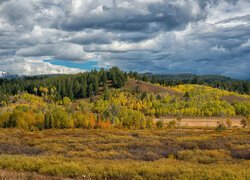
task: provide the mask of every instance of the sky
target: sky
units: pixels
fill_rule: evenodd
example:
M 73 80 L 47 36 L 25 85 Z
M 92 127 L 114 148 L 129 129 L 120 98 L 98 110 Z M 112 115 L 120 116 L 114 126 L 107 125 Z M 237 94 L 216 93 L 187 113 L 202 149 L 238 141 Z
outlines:
M 179 73 L 212 74 L 224 75 L 240 79 L 250 79 L 250 0 L 0 0 L 0 71 L 5 71 L 14 74 L 27 75 L 71 73 L 75 73 L 95 68 L 116 66 L 126 71 L 133 71 L 172 74 Z

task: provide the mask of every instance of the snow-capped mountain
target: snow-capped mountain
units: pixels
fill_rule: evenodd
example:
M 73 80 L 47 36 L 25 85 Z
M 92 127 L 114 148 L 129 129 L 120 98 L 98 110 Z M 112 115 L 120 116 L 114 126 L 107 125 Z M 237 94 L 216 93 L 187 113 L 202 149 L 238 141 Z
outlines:
M 0 78 L 4 78 L 9 79 L 17 78 L 19 76 L 16 74 L 11 74 L 5 71 L 1 71 L 0 69 Z
M 4 71 L 0 71 L 0 77 L 5 77 L 8 73 Z

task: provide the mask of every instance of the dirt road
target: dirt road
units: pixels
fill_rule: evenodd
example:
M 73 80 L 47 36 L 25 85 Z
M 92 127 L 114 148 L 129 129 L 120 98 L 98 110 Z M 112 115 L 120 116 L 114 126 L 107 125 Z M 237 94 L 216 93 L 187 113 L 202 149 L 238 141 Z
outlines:
M 205 117 L 204 118 L 202 117 L 196 118 L 198 117 L 193 117 L 195 118 L 182 118 L 181 121 L 180 126 L 198 127 L 215 127 L 217 126 L 217 122 L 220 121 L 226 122 L 227 119 L 230 119 L 232 122 L 232 126 L 239 127 L 241 127 L 240 120 L 241 122 L 241 118 L 239 117 L 230 118 L 214 117 L 209 118 Z M 165 124 L 173 120 L 177 120 L 176 119 L 175 117 L 168 118 L 169 117 L 165 118 L 156 118 L 155 121 L 163 120 Z

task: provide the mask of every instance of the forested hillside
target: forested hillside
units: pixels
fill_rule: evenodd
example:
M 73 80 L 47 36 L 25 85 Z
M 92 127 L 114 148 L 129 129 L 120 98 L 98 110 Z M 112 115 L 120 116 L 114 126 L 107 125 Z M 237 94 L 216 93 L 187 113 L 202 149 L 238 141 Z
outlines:
M 202 85 L 192 85 L 188 84 L 184 85 L 179 85 L 172 87 L 153 86 L 149 83 L 145 83 L 141 81 L 134 81 L 134 87 L 130 86 L 130 90 L 132 88 L 135 93 L 134 99 L 127 103 L 129 105 L 134 105 L 133 109 L 139 110 L 149 115 L 160 116 L 207 116 L 205 117 L 214 116 L 225 116 L 246 115 L 250 113 L 250 95 L 241 95 L 237 93 L 210 87 Z M 132 98 L 124 98 L 128 101 Z M 154 89 L 154 87 L 158 87 L 158 89 Z
M 105 128 L 112 127 L 137 129 L 152 128 L 159 126 L 152 120 L 156 117 L 165 117 L 169 116 L 178 118 L 183 117 L 229 117 L 239 116 L 249 118 L 250 110 L 250 96 L 202 85 L 196 85 L 190 84 L 165 87 L 160 85 L 156 85 L 133 79 L 129 79 L 126 83 L 126 75 L 117 69 L 113 68 L 107 71 L 103 70 L 75 75 L 51 77 L 47 78 L 31 80 L 22 80 L 28 84 L 22 86 L 23 91 L 16 92 L 16 95 L 8 95 L 8 100 L 1 100 L 0 127 L 18 127 L 26 129 L 72 128 Z M 15 85 L 15 80 L 8 86 L 10 87 Z M 84 77 L 88 81 L 82 80 Z M 7 87 L 5 92 L 9 92 Z M 19 86 L 23 83 L 20 82 Z

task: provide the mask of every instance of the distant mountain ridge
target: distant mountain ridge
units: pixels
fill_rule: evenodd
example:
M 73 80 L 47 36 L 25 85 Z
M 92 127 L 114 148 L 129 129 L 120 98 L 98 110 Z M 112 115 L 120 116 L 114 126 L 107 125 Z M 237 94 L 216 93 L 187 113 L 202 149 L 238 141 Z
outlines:
M 152 77 L 152 76 L 160 78 L 164 78 L 166 80 L 182 80 L 189 79 L 198 78 L 202 80 L 211 80 L 226 81 L 238 80 L 242 80 L 245 81 L 242 79 L 237 79 L 222 75 L 199 75 L 186 73 L 180 74 L 159 74 L 147 73 L 143 73 L 142 76 L 144 75 L 148 77 Z M 250 80 L 249 78 L 248 80 Z
M 0 78 L 11 79 L 17 78 L 20 77 L 16 74 L 11 74 L 5 71 L 0 71 Z

